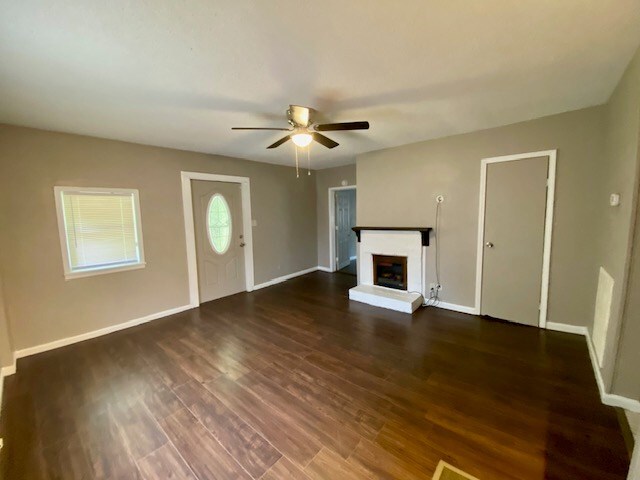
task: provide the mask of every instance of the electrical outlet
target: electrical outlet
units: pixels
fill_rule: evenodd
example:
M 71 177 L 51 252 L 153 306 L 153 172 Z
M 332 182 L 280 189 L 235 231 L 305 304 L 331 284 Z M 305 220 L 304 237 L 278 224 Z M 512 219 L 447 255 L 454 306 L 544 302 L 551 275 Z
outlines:
M 442 290 L 442 285 L 440 284 L 434 283 L 430 283 L 429 288 L 430 286 L 430 291 L 434 291 L 433 292 Z

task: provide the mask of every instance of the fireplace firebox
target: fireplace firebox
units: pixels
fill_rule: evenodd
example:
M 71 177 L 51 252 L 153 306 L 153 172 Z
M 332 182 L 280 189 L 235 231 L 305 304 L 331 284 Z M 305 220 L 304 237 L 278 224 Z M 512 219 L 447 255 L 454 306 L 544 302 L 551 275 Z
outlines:
M 374 255 L 373 256 L 373 279 L 375 285 L 401 290 L 407 290 L 407 256 L 402 256 Z

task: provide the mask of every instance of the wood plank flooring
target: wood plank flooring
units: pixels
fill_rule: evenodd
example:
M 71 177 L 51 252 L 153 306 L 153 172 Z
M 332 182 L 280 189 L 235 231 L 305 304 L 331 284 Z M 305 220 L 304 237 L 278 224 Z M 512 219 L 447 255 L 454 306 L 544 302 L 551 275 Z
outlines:
M 20 360 L 17 374 L 6 379 L 1 424 L 5 445 L 0 457 L 5 479 L 303 479 L 430 479 L 441 459 L 483 480 L 502 479 L 625 479 L 629 459 L 614 410 L 601 404 L 583 337 L 546 331 L 430 308 L 409 316 L 348 301 L 347 292 L 356 278 L 318 272 L 249 294 L 241 294 L 205 304 L 199 308 L 121 332 Z

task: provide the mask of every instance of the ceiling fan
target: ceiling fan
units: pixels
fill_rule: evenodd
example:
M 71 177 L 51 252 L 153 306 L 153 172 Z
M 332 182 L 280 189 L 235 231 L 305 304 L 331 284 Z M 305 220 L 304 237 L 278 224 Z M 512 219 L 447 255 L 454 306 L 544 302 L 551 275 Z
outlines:
M 266 148 L 269 149 L 277 148 L 291 139 L 296 146 L 304 148 L 308 146 L 313 140 L 329 148 L 334 148 L 340 144 L 318 132 L 334 131 L 357 130 L 365 130 L 369 129 L 369 123 L 365 121 L 322 124 L 316 124 L 313 117 L 315 113 L 314 109 L 307 107 L 296 105 L 290 105 L 286 112 L 288 122 L 292 128 L 248 127 L 233 127 L 232 130 L 266 130 L 285 131 L 292 132 Z

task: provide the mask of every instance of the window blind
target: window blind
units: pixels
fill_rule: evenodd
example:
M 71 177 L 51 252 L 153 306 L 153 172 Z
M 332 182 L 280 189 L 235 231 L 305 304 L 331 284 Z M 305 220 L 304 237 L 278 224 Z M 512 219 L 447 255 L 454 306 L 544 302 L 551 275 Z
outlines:
M 110 193 L 74 192 L 62 191 L 62 200 L 69 265 L 71 272 L 76 271 L 105 268 L 140 263 L 140 253 L 136 221 L 136 211 L 135 198 L 132 193 Z

